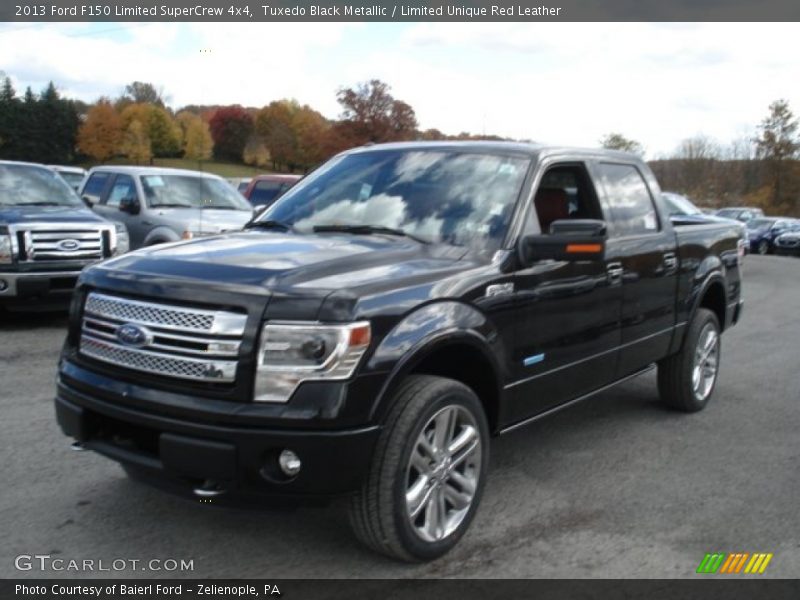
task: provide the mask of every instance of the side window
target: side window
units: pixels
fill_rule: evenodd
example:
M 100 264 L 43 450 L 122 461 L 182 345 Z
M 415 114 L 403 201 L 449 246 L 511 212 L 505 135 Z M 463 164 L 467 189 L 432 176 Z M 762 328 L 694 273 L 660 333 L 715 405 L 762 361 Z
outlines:
M 82 195 L 88 197 L 91 202 L 95 203 L 99 202 L 100 198 L 110 176 L 110 173 L 104 172 L 96 172 L 91 175 L 87 181 L 82 191 Z
M 255 185 L 251 193 L 249 200 L 254 205 L 259 205 L 270 204 L 272 200 L 276 198 L 280 192 L 281 188 L 281 183 L 272 181 L 258 181 Z
M 594 187 L 584 165 L 578 164 L 566 164 L 549 167 L 542 177 L 535 195 L 533 211 L 538 219 L 540 231 L 545 234 L 549 232 L 551 224 L 556 220 L 571 219 L 603 219 Z
M 659 229 L 659 222 L 653 201 L 645 181 L 637 168 L 632 165 L 601 163 L 598 167 L 606 192 L 612 220 L 616 234 L 622 236 L 656 233 Z
M 133 178 L 127 175 L 118 175 L 109 194 L 105 204 L 110 207 L 118 207 L 122 199 L 128 197 L 137 197 L 135 184 Z

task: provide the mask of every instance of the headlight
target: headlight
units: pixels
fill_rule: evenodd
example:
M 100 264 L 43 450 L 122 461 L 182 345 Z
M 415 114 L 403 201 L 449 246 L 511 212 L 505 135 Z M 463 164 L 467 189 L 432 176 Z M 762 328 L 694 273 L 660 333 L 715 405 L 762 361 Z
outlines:
M 115 255 L 120 255 L 130 251 L 130 242 L 127 228 L 124 223 L 115 222 L 116 238 L 116 246 Z
M 368 348 L 372 336 L 369 322 L 358 322 L 344 325 L 327 325 L 311 323 L 267 323 L 262 327 L 258 357 L 254 400 L 264 402 L 287 402 L 298 385 L 304 381 L 313 380 L 345 380 L 353 374 L 361 358 Z
M 13 256 L 10 236 L 4 234 L 0 234 L 0 264 L 9 264 L 13 262 Z

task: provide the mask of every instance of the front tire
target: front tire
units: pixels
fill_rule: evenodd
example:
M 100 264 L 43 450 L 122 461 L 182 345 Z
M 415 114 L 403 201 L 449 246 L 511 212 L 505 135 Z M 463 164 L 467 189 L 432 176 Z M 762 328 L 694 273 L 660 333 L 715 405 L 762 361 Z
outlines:
M 713 394 L 718 374 L 720 355 L 720 326 L 716 314 L 707 308 L 698 308 L 687 332 L 681 351 L 661 361 L 658 366 L 658 386 L 661 399 L 670 407 L 686 412 L 696 412 L 704 409 Z
M 349 509 L 351 523 L 358 539 L 377 552 L 409 562 L 432 560 L 448 552 L 466 532 L 477 510 L 485 483 L 488 461 L 488 425 L 481 402 L 470 388 L 454 380 L 426 375 L 415 375 L 407 378 L 394 395 L 392 408 L 378 442 L 368 475 L 362 487 L 351 499 Z

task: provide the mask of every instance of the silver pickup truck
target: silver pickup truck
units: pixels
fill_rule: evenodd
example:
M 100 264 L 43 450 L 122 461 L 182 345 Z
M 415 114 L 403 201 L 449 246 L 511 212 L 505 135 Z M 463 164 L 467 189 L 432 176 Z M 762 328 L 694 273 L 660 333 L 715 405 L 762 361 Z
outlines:
M 253 208 L 227 181 L 215 175 L 194 171 L 151 167 L 103 166 L 91 169 L 81 191 L 81 197 L 95 212 L 109 219 L 122 221 L 129 231 L 132 248 L 137 248 L 239 230 L 253 217 Z

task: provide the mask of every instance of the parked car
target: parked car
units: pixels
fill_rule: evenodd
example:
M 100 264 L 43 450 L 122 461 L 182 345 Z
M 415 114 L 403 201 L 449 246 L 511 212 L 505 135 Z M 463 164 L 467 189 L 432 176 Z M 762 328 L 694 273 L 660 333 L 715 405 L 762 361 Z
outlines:
M 244 193 L 251 181 L 253 177 L 238 177 L 234 178 L 228 178 L 227 181 L 240 193 L 244 195 Z
M 39 308 L 51 305 L 63 305 L 68 302 L 80 271 L 84 267 L 128 250 L 127 232 L 122 224 L 115 224 L 96 215 L 84 206 L 75 192 L 63 178 L 45 166 L 22 162 L 0 161 L 0 305 L 9 308 Z
M 253 211 L 248 202 L 223 179 L 215 175 L 195 171 L 148 167 L 132 167 L 104 166 L 91 169 L 81 191 L 82 197 L 99 215 L 123 221 L 129 231 L 132 249 L 241 229 L 252 217 Z
M 773 251 L 775 238 L 785 232 L 794 231 L 800 229 L 800 221 L 794 219 L 770 217 L 751 219 L 746 225 L 749 239 L 749 247 L 750 251 L 760 254 L 768 254 Z
M 78 191 L 80 188 L 86 176 L 87 172 L 85 169 L 79 167 L 56 165 L 49 165 L 49 167 L 61 176 L 74 190 Z
M 685 196 L 674 192 L 662 192 L 662 197 L 671 220 L 675 224 L 683 225 L 696 224 L 702 224 L 724 222 L 739 222 L 734 219 L 718 216 L 714 214 L 708 214 L 699 208 L 689 199 Z
M 257 210 L 264 210 L 270 206 L 282 195 L 300 180 L 302 176 L 296 175 L 290 175 L 268 174 L 254 177 L 246 189 L 244 195 Z
M 727 221 L 701 226 L 672 226 L 655 177 L 640 157 L 620 152 L 484 142 L 417 142 L 369 146 L 338 155 L 297 184 L 244 231 L 143 250 L 89 269 L 82 275 L 61 359 L 55 404 L 58 422 L 79 448 L 93 450 L 122 463 L 130 476 L 191 496 L 228 502 L 279 495 L 298 500 L 348 494 L 350 515 L 357 537 L 376 551 L 407 561 L 440 557 L 457 543 L 472 522 L 487 480 L 490 436 L 514 430 L 658 365 L 658 390 L 666 405 L 685 412 L 701 411 L 712 398 L 720 363 L 720 334 L 738 321 L 742 311 L 739 227 Z
M 775 253 L 781 255 L 789 255 L 800 256 L 800 228 L 780 234 L 776 237 L 773 245 Z
M 726 207 L 716 211 L 716 216 L 733 219 L 746 223 L 752 219 L 762 217 L 764 216 L 763 209 L 752 207 Z

